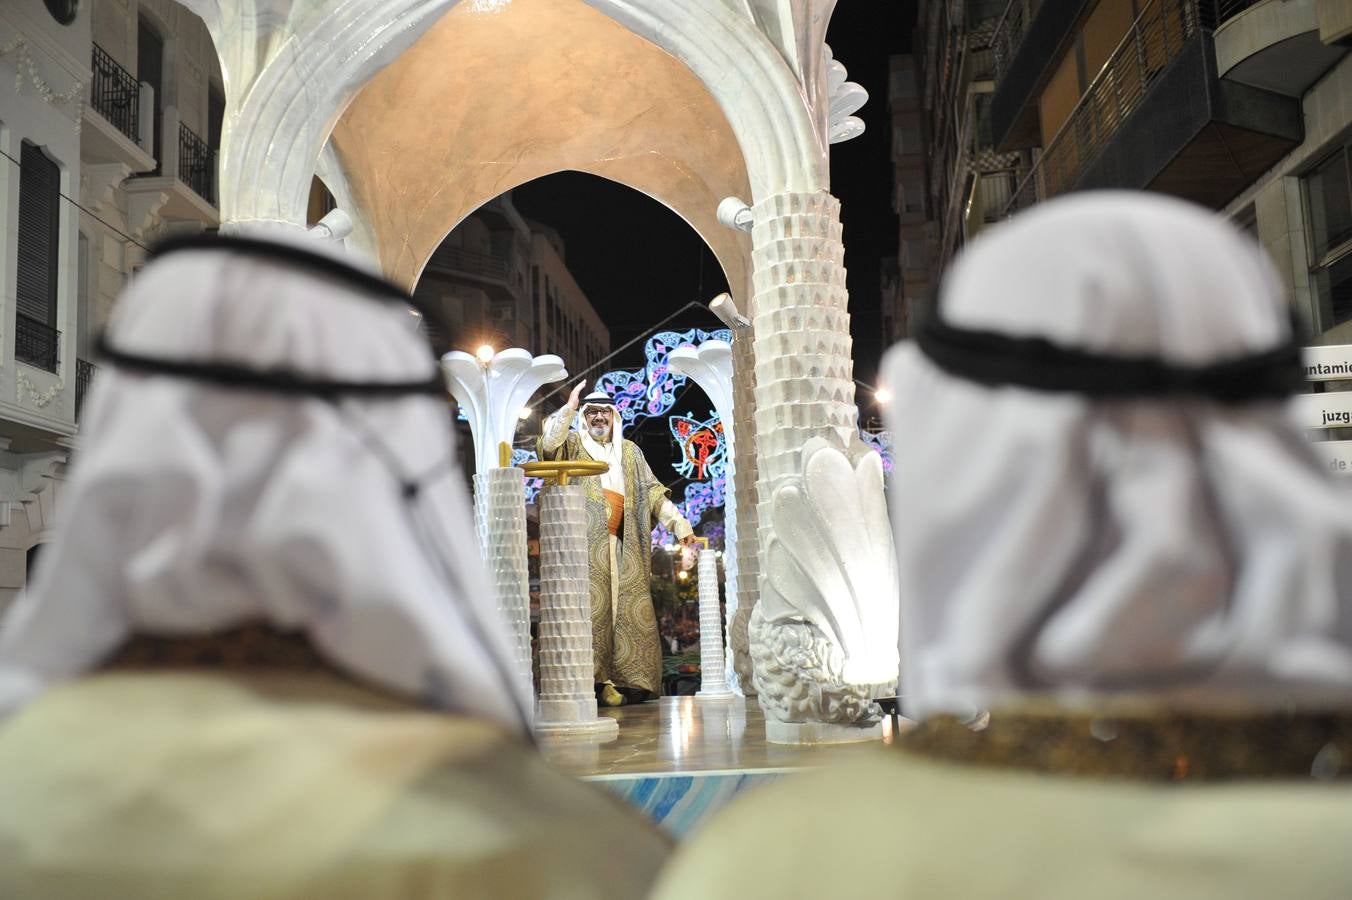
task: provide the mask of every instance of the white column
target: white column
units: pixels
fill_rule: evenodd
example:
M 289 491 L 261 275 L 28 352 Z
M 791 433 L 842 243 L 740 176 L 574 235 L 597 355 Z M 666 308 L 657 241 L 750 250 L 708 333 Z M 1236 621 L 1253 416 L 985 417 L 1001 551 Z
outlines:
M 499 448 L 512 445 L 521 410 L 540 386 L 566 377 L 566 370 L 558 356 L 532 357 L 529 352 L 515 347 L 495 354 L 487 347 L 479 358 L 456 350 L 442 357 L 442 367 L 452 393 L 466 413 L 475 445 L 474 499 L 476 527 L 481 553 L 498 606 L 517 654 L 518 675 L 527 687 L 531 687 L 528 557 L 526 530 L 524 477 L 520 469 L 503 465 Z
M 719 597 L 717 562 L 715 553 L 706 547 L 700 553 L 698 563 L 699 620 L 700 624 L 700 658 L 701 686 L 696 696 L 703 699 L 716 700 L 730 699 L 736 696 L 728 687 L 724 666 L 722 618 Z
M 500 615 L 508 627 L 517 667 L 517 676 L 528 692 L 533 692 L 530 632 L 529 586 L 524 474 L 518 467 L 491 469 L 474 474 L 474 513 L 482 557 Z
M 595 735 L 603 738 L 616 736 L 619 722 L 610 717 L 599 717 L 593 684 L 594 664 L 592 643 L 585 487 L 575 481 L 567 485 L 549 485 L 542 491 L 540 507 L 541 569 L 539 646 L 540 662 L 540 689 L 535 726 L 537 733 Z
M 782 743 L 813 743 L 873 739 L 881 714 L 873 699 L 894 694 L 897 670 L 898 596 L 896 567 L 883 491 L 881 459 L 858 438 L 838 201 L 827 192 L 776 194 L 753 208 L 754 307 L 759 518 L 763 572 L 759 599 L 748 623 L 757 694 L 767 719 L 767 739 Z
M 726 656 L 720 652 L 720 658 L 725 660 L 724 683 L 736 694 L 745 696 L 739 672 L 750 676 L 750 661 L 744 615 L 740 630 L 732 627 L 739 614 L 739 585 L 741 577 L 741 560 L 738 554 L 739 514 L 736 493 L 738 435 L 735 424 L 733 348 L 725 341 L 709 340 L 697 347 L 683 347 L 672 351 L 669 356 L 670 370 L 693 379 L 709 397 L 722 421 L 729 459 L 724 515 L 726 534 L 724 544 L 724 569 L 726 574 L 727 632 Z M 701 671 L 706 672 L 708 666 L 702 648 Z M 736 310 L 729 326 L 736 328 Z M 701 630 L 701 648 L 705 644 Z

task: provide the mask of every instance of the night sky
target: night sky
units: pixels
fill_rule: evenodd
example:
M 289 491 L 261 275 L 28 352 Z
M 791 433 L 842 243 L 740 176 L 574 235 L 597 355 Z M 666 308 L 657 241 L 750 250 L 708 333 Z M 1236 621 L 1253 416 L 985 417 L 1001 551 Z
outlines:
M 650 330 L 651 326 L 690 301 L 705 303 L 727 286 L 713 253 L 683 220 L 653 200 L 626 187 L 587 174 L 565 173 L 543 178 L 516 189 L 513 200 L 524 215 L 555 227 L 565 240 L 568 266 L 611 331 L 612 350 Z M 914 17 L 914 0 L 841 0 L 827 37 L 834 54 L 871 97 L 857 114 L 867 125 L 864 135 L 832 148 L 832 189 L 842 202 L 856 378 L 872 384 L 881 352 L 880 267 L 882 258 L 897 254 L 897 220 L 891 209 L 892 176 L 887 101 L 888 56 L 909 49 L 909 33 Z M 689 310 L 667 327 L 678 330 L 721 327 L 710 313 Z M 643 363 L 640 345 L 616 359 L 610 368 L 637 368 Z

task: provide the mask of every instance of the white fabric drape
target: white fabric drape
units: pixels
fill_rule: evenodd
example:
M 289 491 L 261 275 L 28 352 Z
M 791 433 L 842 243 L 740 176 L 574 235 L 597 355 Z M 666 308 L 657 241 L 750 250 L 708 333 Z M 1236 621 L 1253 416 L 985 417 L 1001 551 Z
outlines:
M 452 458 L 452 425 L 445 404 L 431 397 L 331 402 L 220 388 L 190 380 L 123 372 L 114 367 L 102 371 L 89 396 L 56 540 L 44 558 L 31 591 L 15 604 L 0 634 L 0 715 L 12 711 L 48 686 L 93 668 L 132 633 L 205 634 L 254 620 L 305 633 L 334 664 L 370 681 L 438 706 L 523 727 L 515 707 L 531 702 L 510 676 L 512 654 L 480 569 L 466 489 Z M 286 369 L 312 377 L 359 381 L 399 381 L 431 377 L 437 366 L 406 310 L 339 280 L 235 252 L 182 250 L 149 265 L 122 299 L 110 328 L 110 342 L 125 352 L 192 362 L 230 362 L 261 370 Z M 413 500 L 405 499 L 387 461 L 371 447 L 374 435 L 409 479 L 432 471 Z
M 890 496 L 902 587 L 903 698 L 910 714 L 967 713 L 1038 693 L 1071 702 L 1142 694 L 1180 704 L 1279 703 L 1346 705 L 1352 698 L 1352 497 L 1329 480 L 1280 402 L 1227 407 L 1202 400 L 1094 401 L 1083 396 L 979 385 L 945 374 L 909 343 L 889 353 L 883 376 L 894 395 L 886 416 L 899 445 Z M 940 310 L 955 327 L 1046 338 L 1066 347 L 1120 356 L 1149 355 L 1177 365 L 1201 365 L 1268 350 L 1289 339 L 1289 320 L 1279 283 L 1255 243 L 1210 213 L 1157 195 L 1081 194 L 1040 206 L 976 240 L 946 276 Z

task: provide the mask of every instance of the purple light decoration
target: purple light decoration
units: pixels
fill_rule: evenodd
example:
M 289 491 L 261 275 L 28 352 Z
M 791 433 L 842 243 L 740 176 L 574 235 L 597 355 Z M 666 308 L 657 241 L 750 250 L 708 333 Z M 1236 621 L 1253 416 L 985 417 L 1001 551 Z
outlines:
M 875 433 L 860 430 L 860 435 L 863 441 L 879 453 L 882 459 L 884 475 L 890 475 L 894 469 L 893 439 L 889 430 Z
M 538 495 L 544 484 L 543 479 L 526 477 L 525 482 L 525 504 L 530 505 L 535 503 Z M 515 448 L 512 452 L 512 466 L 520 466 L 525 463 L 536 461 L 538 457 L 535 451 L 522 448 Z

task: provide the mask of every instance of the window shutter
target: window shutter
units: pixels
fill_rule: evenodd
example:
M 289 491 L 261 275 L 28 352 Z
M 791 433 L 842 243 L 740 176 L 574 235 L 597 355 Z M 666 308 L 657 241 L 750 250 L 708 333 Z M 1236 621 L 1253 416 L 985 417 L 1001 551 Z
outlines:
M 24 141 L 22 146 L 19 203 L 17 278 L 17 305 L 19 313 L 44 324 L 55 327 L 56 321 L 58 276 L 60 167 L 34 145 Z

